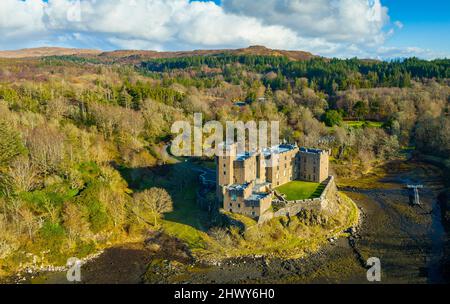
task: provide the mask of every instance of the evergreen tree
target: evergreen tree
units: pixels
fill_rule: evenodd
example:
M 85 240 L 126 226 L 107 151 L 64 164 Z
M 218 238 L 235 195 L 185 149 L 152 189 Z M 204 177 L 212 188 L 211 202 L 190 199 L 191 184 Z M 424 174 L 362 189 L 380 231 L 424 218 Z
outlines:
M 0 120 L 0 168 L 6 166 L 17 156 L 24 153 L 25 149 L 21 141 L 19 133 L 10 128 L 6 122 Z

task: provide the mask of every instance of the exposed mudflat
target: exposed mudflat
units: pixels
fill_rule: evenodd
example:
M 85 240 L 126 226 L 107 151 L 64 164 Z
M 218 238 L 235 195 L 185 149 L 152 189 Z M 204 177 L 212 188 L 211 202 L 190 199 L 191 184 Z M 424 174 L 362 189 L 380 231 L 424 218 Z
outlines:
M 445 258 L 444 251 L 449 246 L 448 237 L 443 227 L 438 197 L 444 186 L 441 172 L 438 168 L 419 162 L 396 161 L 385 165 L 383 171 L 387 174 L 381 178 L 372 178 L 368 183 L 363 179 L 358 181 L 352 189 L 346 188 L 348 196 L 352 198 L 364 212 L 365 216 L 360 232 L 360 238 L 356 240 L 355 246 L 364 258 L 375 257 L 380 258 L 382 266 L 382 282 L 387 283 L 442 283 L 446 280 L 443 275 Z M 410 191 L 404 187 L 408 184 L 422 184 L 425 188 L 420 190 L 421 206 L 413 206 L 411 202 Z M 351 279 L 354 275 L 349 273 L 347 278 Z M 346 278 L 341 282 L 347 282 Z
M 396 161 L 385 165 L 382 169 L 383 174 L 370 176 L 353 181 L 344 181 L 345 186 L 342 190 L 355 201 L 363 213 L 363 220 L 357 234 L 348 239 L 340 239 L 336 243 L 327 245 L 319 252 L 304 259 L 290 260 L 259 258 L 234 259 L 213 267 L 196 267 L 180 276 L 174 276 L 166 282 L 210 283 L 368 283 L 366 276 L 367 270 L 365 263 L 369 257 L 378 257 L 381 261 L 383 283 L 442 283 L 446 281 L 443 275 L 444 268 L 445 250 L 449 245 L 448 239 L 441 221 L 441 214 L 437 198 L 444 187 L 441 172 L 438 168 L 419 162 Z M 424 185 L 424 189 L 420 191 L 421 205 L 416 207 L 411 204 L 410 191 L 405 187 L 409 183 L 419 183 Z
M 348 239 L 341 239 L 324 247 L 317 253 L 311 255 L 307 258 L 294 260 L 270 259 L 263 257 L 232 259 L 210 266 L 195 263 L 186 247 L 175 240 L 161 235 L 156 235 L 146 244 L 133 244 L 106 250 L 100 257 L 82 266 L 82 283 L 367 283 L 365 261 L 372 256 L 381 259 L 382 275 L 382 283 L 442 283 L 446 281 L 444 274 L 445 250 L 449 251 L 448 237 L 441 222 L 441 214 L 437 198 L 443 187 L 443 178 L 438 168 L 419 162 L 396 161 L 385 165 L 382 169 L 383 174 L 369 176 L 355 180 L 338 180 L 342 190 L 354 200 L 363 212 L 362 224 L 357 233 Z M 60 273 L 40 274 L 34 279 L 28 278 L 27 282 L 40 283 L 65 283 L 65 274 Z M 410 191 L 404 187 L 409 183 L 419 183 L 425 186 L 420 192 L 421 206 L 412 206 L 410 198 Z

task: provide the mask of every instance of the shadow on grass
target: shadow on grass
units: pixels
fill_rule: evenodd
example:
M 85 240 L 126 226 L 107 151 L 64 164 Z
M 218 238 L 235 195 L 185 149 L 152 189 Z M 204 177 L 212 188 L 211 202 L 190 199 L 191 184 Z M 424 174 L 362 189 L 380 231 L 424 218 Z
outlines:
M 164 215 L 165 222 L 171 222 L 190 226 L 201 231 L 206 231 L 207 225 L 208 213 L 202 210 L 197 203 L 197 191 L 199 186 L 198 178 L 200 173 L 193 169 L 193 164 L 188 162 L 159 166 L 151 168 L 147 167 L 143 168 L 127 168 L 121 167 L 117 168 L 133 192 L 138 192 L 155 187 L 161 188 L 166 190 L 172 198 L 174 206 L 174 211 Z
M 319 198 L 322 194 L 325 189 L 326 185 L 326 183 L 321 183 L 313 193 L 311 194 L 310 199 L 317 198 Z

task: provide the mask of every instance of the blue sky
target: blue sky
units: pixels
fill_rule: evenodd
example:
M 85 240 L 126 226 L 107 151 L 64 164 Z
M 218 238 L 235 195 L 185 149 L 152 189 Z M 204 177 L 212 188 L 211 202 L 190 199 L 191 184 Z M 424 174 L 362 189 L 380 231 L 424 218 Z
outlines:
M 389 39 L 387 45 L 400 47 L 415 46 L 426 49 L 430 49 L 438 53 L 444 54 L 450 57 L 450 0 L 444 0 L 425 1 L 413 0 L 383 0 L 382 4 L 386 5 L 389 9 L 389 15 L 394 20 L 398 20 L 403 23 L 404 27 Z
M 450 17 L 450 0 L 425 1 L 411 0 L 211 0 L 51 0 L 0 0 L 0 49 L 13 49 L 30 47 L 51 46 L 94 48 L 107 50 L 118 49 L 182 50 L 201 49 L 236 48 L 257 44 L 279 49 L 302 50 L 329 57 L 357 57 L 385 59 L 414 56 L 423 58 L 450 57 Z

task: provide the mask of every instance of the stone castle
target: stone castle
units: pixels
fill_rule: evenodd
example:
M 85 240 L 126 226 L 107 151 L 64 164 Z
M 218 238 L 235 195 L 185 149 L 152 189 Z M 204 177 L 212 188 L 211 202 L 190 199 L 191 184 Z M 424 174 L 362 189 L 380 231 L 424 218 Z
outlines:
M 242 214 L 254 218 L 258 218 L 271 208 L 273 189 L 294 180 L 298 180 L 321 183 L 329 178 L 329 152 L 317 149 L 300 148 L 296 145 L 284 144 L 258 151 L 237 154 L 237 144 L 221 144 L 225 155 L 216 157 L 217 173 L 217 198 L 226 211 Z

